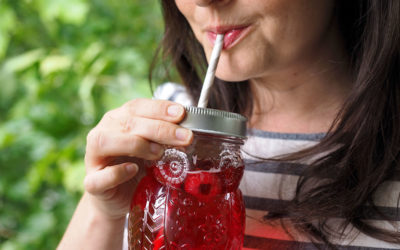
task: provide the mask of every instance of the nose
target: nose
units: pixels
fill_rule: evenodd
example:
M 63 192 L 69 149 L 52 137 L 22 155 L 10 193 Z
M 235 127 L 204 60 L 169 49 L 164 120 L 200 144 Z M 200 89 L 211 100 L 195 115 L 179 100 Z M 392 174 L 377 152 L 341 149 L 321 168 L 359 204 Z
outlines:
M 201 6 L 199 7 L 204 7 L 208 6 L 212 4 L 221 3 L 229 2 L 231 0 L 195 0 L 196 5 Z

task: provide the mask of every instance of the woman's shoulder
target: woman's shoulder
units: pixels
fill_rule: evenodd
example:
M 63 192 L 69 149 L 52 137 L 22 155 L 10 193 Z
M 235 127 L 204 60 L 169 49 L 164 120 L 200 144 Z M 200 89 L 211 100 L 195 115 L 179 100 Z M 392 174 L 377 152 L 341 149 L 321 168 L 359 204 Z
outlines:
M 186 88 L 182 85 L 176 83 L 168 82 L 163 84 L 162 84 L 156 88 L 153 98 L 156 99 L 167 100 L 179 103 L 186 106 L 191 106 L 193 105 L 193 101 Z

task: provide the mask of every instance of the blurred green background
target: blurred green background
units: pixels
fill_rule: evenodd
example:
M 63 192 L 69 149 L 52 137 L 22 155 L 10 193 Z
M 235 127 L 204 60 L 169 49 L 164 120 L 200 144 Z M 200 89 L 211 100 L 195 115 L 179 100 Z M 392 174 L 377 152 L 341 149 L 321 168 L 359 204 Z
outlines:
M 62 236 L 83 189 L 84 166 L 83 162 L 86 134 L 99 120 L 106 111 L 114 108 L 133 98 L 151 96 L 147 78 L 148 68 L 158 42 L 161 38 L 162 24 L 158 0 L 0 0 L 0 250 L 19 249 L 54 249 Z M 157 83 L 164 80 L 160 77 L 153 80 Z

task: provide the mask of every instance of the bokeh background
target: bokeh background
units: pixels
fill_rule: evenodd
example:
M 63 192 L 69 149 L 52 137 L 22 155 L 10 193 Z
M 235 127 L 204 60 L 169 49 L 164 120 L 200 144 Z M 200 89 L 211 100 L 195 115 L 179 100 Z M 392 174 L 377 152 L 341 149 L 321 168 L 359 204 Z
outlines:
M 0 0 L 0 250 L 23 249 L 55 249 L 65 229 L 83 190 L 84 166 L 83 162 L 86 134 L 99 120 L 106 111 L 117 107 L 130 99 L 151 96 L 147 78 L 149 66 L 162 34 L 162 22 L 158 0 Z M 154 80 L 155 83 L 164 81 L 161 70 Z

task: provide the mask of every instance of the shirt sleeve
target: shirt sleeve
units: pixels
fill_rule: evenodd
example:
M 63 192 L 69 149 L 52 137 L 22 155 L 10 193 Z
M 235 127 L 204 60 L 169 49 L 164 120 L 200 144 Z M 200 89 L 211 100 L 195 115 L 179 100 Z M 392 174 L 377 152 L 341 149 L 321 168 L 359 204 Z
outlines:
M 155 99 L 167 100 L 179 103 L 185 106 L 192 106 L 193 104 L 192 98 L 190 96 L 187 92 L 185 87 L 176 83 L 174 83 L 168 82 L 161 85 L 155 90 L 153 99 L 154 98 Z

